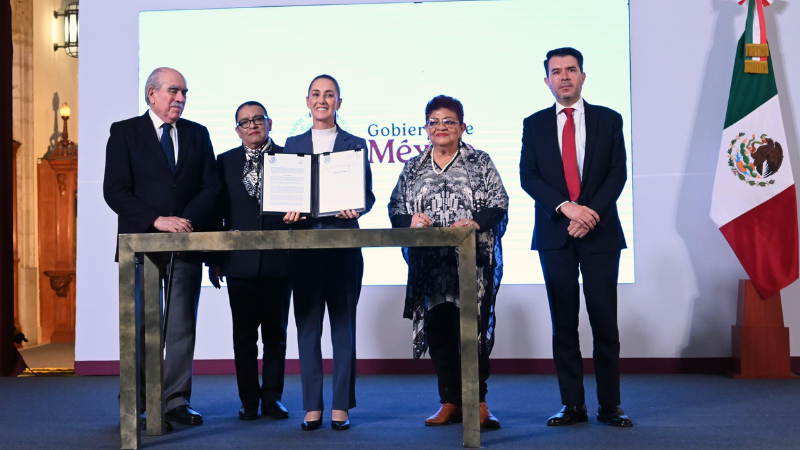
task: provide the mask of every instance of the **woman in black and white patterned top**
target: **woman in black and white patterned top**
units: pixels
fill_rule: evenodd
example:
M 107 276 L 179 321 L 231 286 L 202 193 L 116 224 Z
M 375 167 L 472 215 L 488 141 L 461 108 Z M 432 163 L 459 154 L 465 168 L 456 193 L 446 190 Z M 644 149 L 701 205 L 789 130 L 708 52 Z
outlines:
M 489 411 L 485 401 L 489 371 L 489 357 L 494 341 L 494 305 L 502 274 L 502 257 L 501 238 L 505 231 L 508 219 L 508 197 L 499 174 L 488 154 L 464 143 L 461 138 L 466 129 L 462 104 L 454 98 L 441 95 L 431 100 L 426 107 L 426 128 L 431 144 L 428 150 L 408 161 L 392 194 L 389 205 L 389 214 L 393 228 L 454 227 L 474 227 L 477 232 L 477 283 L 480 339 L 479 368 L 481 412 L 481 426 L 497 429 L 501 424 Z M 428 348 L 437 372 L 441 407 L 438 412 L 426 420 L 426 426 L 444 425 L 461 421 L 461 376 L 460 365 L 458 255 L 455 248 L 404 248 L 403 253 L 409 268 L 404 317 L 413 319 L 413 355 L 418 359 Z

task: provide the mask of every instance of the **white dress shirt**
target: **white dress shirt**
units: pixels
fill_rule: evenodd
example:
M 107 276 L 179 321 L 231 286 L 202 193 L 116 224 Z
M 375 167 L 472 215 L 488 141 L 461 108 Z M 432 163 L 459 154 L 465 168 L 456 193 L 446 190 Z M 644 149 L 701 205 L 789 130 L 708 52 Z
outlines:
M 312 129 L 312 137 L 313 153 L 318 154 L 332 152 L 338 131 L 338 127 L 336 125 L 332 128 L 326 130 Z
M 575 135 L 576 153 L 579 178 L 582 179 L 582 172 L 585 155 L 586 139 L 585 110 L 584 102 L 581 97 L 577 102 L 570 107 L 574 109 L 572 114 L 575 125 Z M 556 101 L 556 108 L 558 131 L 558 138 L 559 149 L 563 156 L 563 130 L 568 116 L 563 111 L 566 107 Z M 568 202 L 563 202 L 556 208 L 556 212 L 560 212 L 561 206 Z
M 163 132 L 162 124 L 166 123 L 162 120 L 150 109 L 149 114 L 154 124 L 157 135 L 159 142 L 160 142 Z M 170 136 L 173 142 L 175 157 L 175 164 L 177 167 L 178 155 L 178 133 L 176 128 L 176 124 L 172 124 L 172 127 L 170 131 Z
M 585 154 L 586 138 L 585 111 L 584 101 L 581 97 L 577 102 L 570 107 L 574 109 L 573 114 L 573 118 L 575 125 L 575 134 L 576 152 L 579 176 L 582 180 L 582 171 Z M 563 155 L 563 146 L 562 142 L 563 136 L 563 131 L 567 118 L 567 114 L 562 112 L 566 107 L 556 102 L 556 109 L 558 129 L 558 138 L 559 148 Z

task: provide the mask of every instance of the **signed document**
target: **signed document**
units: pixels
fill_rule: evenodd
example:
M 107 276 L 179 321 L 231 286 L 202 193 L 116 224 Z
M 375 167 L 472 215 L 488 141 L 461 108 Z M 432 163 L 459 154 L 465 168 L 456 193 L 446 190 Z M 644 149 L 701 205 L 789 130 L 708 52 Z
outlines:
M 262 214 L 284 214 L 288 211 L 298 211 L 304 214 L 312 214 L 312 164 L 313 158 L 309 155 L 303 155 L 276 153 L 274 154 L 265 154 L 262 166 L 262 189 L 261 208 Z
M 319 217 L 339 214 L 340 210 L 349 209 L 357 211 L 363 211 L 366 205 L 365 190 L 364 154 L 361 149 L 321 154 L 318 158 L 318 180 L 317 191 L 318 201 L 316 213 Z
M 366 206 L 365 181 L 365 155 L 362 149 L 357 149 L 316 155 L 277 153 L 263 155 L 261 193 L 261 215 L 284 214 L 289 211 L 298 211 L 303 215 L 315 218 L 339 215 L 341 210 L 346 209 L 363 212 Z

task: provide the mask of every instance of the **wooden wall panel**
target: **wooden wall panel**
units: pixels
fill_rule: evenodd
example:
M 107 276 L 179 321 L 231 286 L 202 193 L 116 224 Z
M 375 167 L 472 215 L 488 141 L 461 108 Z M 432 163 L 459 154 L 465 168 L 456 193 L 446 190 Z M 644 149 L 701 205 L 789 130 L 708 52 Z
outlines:
M 75 241 L 77 177 L 77 158 L 41 159 L 38 167 L 39 193 L 39 248 L 40 290 L 40 320 L 42 343 L 53 342 L 74 342 L 75 324 Z

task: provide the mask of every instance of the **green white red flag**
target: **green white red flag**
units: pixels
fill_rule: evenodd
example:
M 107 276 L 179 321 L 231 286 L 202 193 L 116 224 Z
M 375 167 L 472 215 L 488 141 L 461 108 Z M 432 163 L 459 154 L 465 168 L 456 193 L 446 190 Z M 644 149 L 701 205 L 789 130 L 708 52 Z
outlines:
M 800 272 L 798 261 L 798 229 L 796 193 L 776 84 L 766 36 L 763 8 L 770 5 L 766 0 L 741 0 L 740 5 L 748 1 L 747 25 L 737 47 L 735 64 L 712 197 L 711 216 L 737 256 L 762 298 L 769 298 L 797 279 Z

